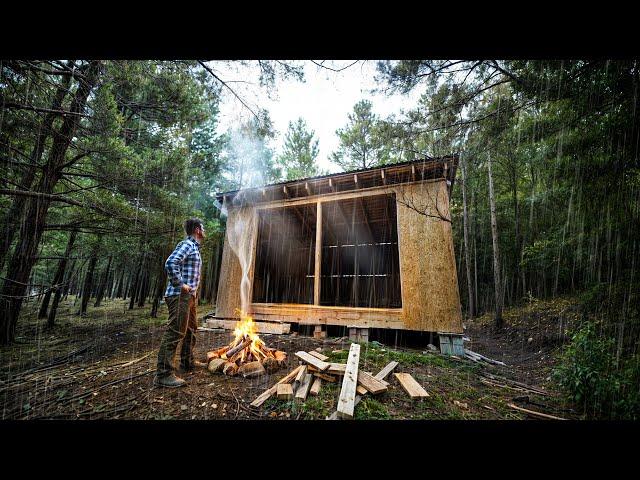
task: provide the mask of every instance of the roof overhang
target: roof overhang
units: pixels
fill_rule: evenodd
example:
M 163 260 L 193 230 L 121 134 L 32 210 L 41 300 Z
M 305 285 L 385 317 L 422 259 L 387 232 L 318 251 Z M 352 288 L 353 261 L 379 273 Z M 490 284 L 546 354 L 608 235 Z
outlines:
M 242 191 L 242 203 L 265 203 L 289 199 L 297 199 L 318 195 L 361 190 L 374 187 L 419 182 L 437 179 L 446 180 L 450 197 L 454 182 L 459 158 L 457 154 L 435 158 L 428 158 L 358 170 L 277 183 L 269 185 L 225 192 L 216 194 L 216 200 L 221 204 L 231 201 Z

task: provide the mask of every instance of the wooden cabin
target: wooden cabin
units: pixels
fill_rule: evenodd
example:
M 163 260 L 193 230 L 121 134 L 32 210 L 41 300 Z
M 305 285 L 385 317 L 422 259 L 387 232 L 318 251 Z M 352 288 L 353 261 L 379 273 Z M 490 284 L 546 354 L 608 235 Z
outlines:
M 420 160 L 275 184 L 263 187 L 223 193 L 216 195 L 228 216 L 215 312 L 215 319 L 236 319 L 240 305 L 242 270 L 239 258 L 230 246 L 230 233 L 236 232 L 233 241 L 248 268 L 248 313 L 257 321 L 294 323 L 319 326 L 334 325 L 363 329 L 379 328 L 462 334 L 462 321 L 449 209 L 449 201 L 458 161 L 456 155 L 434 159 Z

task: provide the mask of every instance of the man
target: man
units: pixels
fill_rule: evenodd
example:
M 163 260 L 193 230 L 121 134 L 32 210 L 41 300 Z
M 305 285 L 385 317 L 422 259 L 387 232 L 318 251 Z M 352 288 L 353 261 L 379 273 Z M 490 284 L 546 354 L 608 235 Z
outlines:
M 195 367 L 203 367 L 207 364 L 195 360 L 193 351 L 196 341 L 197 322 L 196 317 L 196 304 L 202 261 L 200 254 L 200 244 L 205 237 L 205 231 L 201 220 L 197 218 L 192 218 L 185 221 L 184 228 L 187 238 L 179 243 L 166 261 L 165 266 L 169 281 L 165 294 L 165 299 L 169 312 L 168 327 L 163 336 L 158 355 L 157 372 L 154 384 L 158 386 L 169 387 L 180 387 L 186 384 L 185 380 L 176 376 L 174 361 L 178 345 L 182 343 L 180 358 L 180 368 L 183 373 L 192 372 Z

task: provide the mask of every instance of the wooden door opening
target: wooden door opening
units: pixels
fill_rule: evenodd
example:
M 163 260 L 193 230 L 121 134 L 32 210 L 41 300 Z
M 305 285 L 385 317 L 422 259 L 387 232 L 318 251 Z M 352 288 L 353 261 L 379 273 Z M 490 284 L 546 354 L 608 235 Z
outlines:
M 257 303 L 279 303 L 314 304 L 314 286 L 316 231 L 316 203 L 280 208 L 258 210 L 258 227 L 252 302 Z
M 381 308 L 402 308 L 401 293 L 395 194 L 383 194 L 374 196 L 358 197 L 341 200 L 322 202 L 322 243 L 320 279 L 320 306 L 335 306 Z

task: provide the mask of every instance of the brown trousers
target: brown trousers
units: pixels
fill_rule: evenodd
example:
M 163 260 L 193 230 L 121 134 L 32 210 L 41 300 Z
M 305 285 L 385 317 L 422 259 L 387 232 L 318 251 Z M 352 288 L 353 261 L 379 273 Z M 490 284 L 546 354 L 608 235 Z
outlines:
M 189 369 L 193 367 L 194 359 L 194 349 L 196 342 L 197 321 L 196 316 L 196 297 L 190 294 L 181 293 L 180 295 L 165 297 L 169 313 L 167 329 L 163 336 L 158 354 L 157 373 L 158 377 L 164 377 L 176 372 L 176 368 L 174 362 L 178 346 L 182 344 L 180 355 L 180 366 L 184 369 Z

